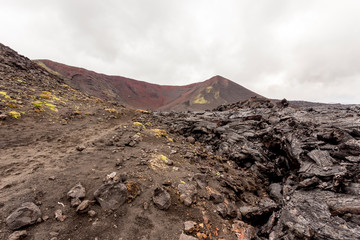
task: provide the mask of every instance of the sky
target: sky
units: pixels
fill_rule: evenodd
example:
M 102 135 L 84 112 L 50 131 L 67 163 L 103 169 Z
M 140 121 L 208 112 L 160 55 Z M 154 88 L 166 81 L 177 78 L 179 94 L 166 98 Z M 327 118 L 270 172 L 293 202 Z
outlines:
M 268 98 L 336 103 L 360 103 L 360 0 L 352 0 L 188 0 L 106 0 L 102 1 L 88 0 L 31 0 L 2 0 L 0 7 L 0 42 L 10 47 L 30 59 L 47 59 L 111 75 L 118 75 L 148 82 L 166 85 L 183 85 L 206 80 L 215 75 L 221 75 Z

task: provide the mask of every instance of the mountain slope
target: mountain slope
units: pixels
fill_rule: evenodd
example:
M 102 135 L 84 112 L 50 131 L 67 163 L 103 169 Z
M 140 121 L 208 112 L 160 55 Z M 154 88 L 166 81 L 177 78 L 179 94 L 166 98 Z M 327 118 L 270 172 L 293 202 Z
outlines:
M 58 63 L 48 60 L 37 60 L 37 63 L 59 75 L 62 75 L 67 83 L 74 88 L 88 94 L 102 98 L 117 101 L 123 104 L 139 108 L 143 108 L 157 110 L 201 110 L 210 109 L 222 104 L 245 100 L 251 97 L 259 95 L 227 79 L 220 76 L 216 76 L 206 81 L 183 86 L 166 86 L 149 83 L 119 76 L 110 76 L 98 73 L 81 68 L 74 67 Z

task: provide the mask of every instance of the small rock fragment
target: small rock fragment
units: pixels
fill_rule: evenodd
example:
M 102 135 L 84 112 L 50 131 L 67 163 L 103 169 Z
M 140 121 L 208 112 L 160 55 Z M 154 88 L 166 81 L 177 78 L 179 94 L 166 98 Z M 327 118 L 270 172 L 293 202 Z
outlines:
M 63 215 L 62 210 L 59 209 L 55 211 L 55 219 L 61 222 L 62 222 L 67 218 L 65 217 L 67 216 Z
M 187 141 L 192 144 L 196 143 L 195 142 L 195 138 L 191 136 L 189 136 L 188 138 L 187 136 Z
M 76 207 L 80 205 L 81 204 L 81 200 L 78 198 L 75 198 L 71 199 L 71 207 Z
M 153 196 L 153 201 L 156 206 L 161 210 L 166 210 L 170 207 L 171 203 L 171 199 L 170 195 L 165 189 L 161 187 L 156 187 L 158 188 L 155 188 Z
M 76 212 L 82 212 L 86 210 L 89 206 L 90 205 L 90 201 L 89 200 L 85 200 L 83 201 L 82 201 L 80 205 L 77 207 Z
M 182 233 L 179 238 L 179 240 L 197 240 L 197 238 L 187 235 L 183 233 Z
M 178 189 L 180 194 L 180 199 L 186 206 L 190 206 L 195 200 L 195 199 L 197 192 L 196 188 L 194 185 L 188 184 L 184 184 L 182 183 L 178 185 Z
M 89 210 L 88 213 L 89 216 L 92 217 L 96 216 L 97 213 L 93 210 Z
M 193 232 L 196 226 L 196 222 L 192 221 L 187 221 L 185 222 L 184 223 L 184 230 L 186 233 L 190 233 Z
M 197 184 L 200 188 L 205 188 L 208 184 L 207 175 L 198 173 L 193 176 L 193 180 L 195 180 Z
M 211 193 L 210 196 L 210 200 L 212 200 L 214 204 L 222 203 L 224 201 L 224 197 L 220 194 L 216 193 Z
M 70 198 L 81 199 L 85 197 L 86 193 L 85 188 L 81 185 L 83 184 L 79 183 L 75 185 L 67 194 L 68 197 Z
M 27 231 L 25 230 L 21 230 L 23 231 L 16 231 L 11 234 L 8 238 L 8 240 L 20 240 L 26 237 L 27 235 Z
M 87 148 L 83 145 L 80 145 L 76 147 L 76 150 L 80 152 L 81 152 Z

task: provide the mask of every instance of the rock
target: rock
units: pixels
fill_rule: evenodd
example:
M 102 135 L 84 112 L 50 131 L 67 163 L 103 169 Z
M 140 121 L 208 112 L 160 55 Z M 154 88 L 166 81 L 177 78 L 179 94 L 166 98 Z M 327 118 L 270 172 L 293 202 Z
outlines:
M 48 179 L 53 181 L 57 178 L 55 176 L 50 176 Z
M 76 207 L 80 205 L 81 204 L 81 200 L 78 198 L 72 198 L 71 201 L 71 207 Z
M 57 232 L 51 232 L 48 234 L 52 237 L 54 237 L 59 236 L 59 233 Z
M 224 219 L 226 217 L 227 213 L 227 209 L 225 204 L 223 203 L 221 203 L 217 205 L 216 210 L 220 216 L 221 215 Z
M 82 201 L 80 205 L 77 207 L 76 212 L 84 212 L 89 206 L 91 202 L 92 201 L 87 200 L 83 200 L 85 201 Z
M 19 240 L 24 239 L 27 235 L 27 231 L 25 230 L 20 230 L 22 231 L 17 231 L 13 232 L 10 236 L 9 234 L 8 240 Z
M 276 210 L 278 206 L 274 201 L 269 198 L 262 198 L 258 204 L 257 206 L 243 206 L 239 209 L 242 216 L 244 221 L 244 219 L 248 221 L 254 222 L 258 221 L 262 219 L 268 214 Z
M 98 189 L 94 192 L 94 196 L 95 198 L 99 203 L 101 207 L 105 210 L 115 210 L 125 203 L 127 199 L 128 192 L 127 188 L 125 184 L 118 182 L 114 182 L 116 183 L 110 183 L 104 184 Z
M 282 191 L 282 185 L 281 185 L 278 183 L 272 183 L 271 185 L 270 183 L 269 189 L 269 193 L 270 197 L 271 197 L 278 202 L 281 202 L 283 198 Z
M 227 205 L 227 216 L 231 218 L 235 218 L 239 215 L 238 214 L 237 208 L 235 204 L 231 202 L 228 202 Z
M 195 186 L 190 184 L 184 184 L 182 183 L 178 185 L 178 190 L 180 194 L 180 199 L 186 206 L 190 206 L 195 200 L 196 194 L 197 196 L 197 191 Z
M 312 187 L 318 184 L 319 184 L 320 180 L 315 176 L 311 178 L 308 178 L 300 182 L 299 185 L 300 188 L 305 188 Z
M 236 205 L 230 202 L 227 201 L 219 204 L 218 203 L 216 210 L 220 216 L 221 215 L 224 218 L 228 217 L 231 218 L 236 218 L 238 215 L 238 213 Z
M 354 214 L 358 214 L 360 211 L 360 200 L 357 196 L 347 195 L 317 190 L 315 191 L 296 191 L 292 196 L 292 198 L 282 210 L 278 220 L 278 224 L 275 228 L 275 239 L 327 239 L 331 240 L 340 239 L 346 240 L 355 239 L 360 239 L 360 226 L 344 220 L 341 216 L 347 213 Z M 286 232 L 282 231 L 286 229 Z
M 345 192 L 349 194 L 356 195 L 360 195 L 360 183 L 350 183 L 349 185 L 345 187 Z
M 97 213 L 93 210 L 90 210 L 87 212 L 90 217 L 92 217 L 96 216 Z
M 6 120 L 7 116 L 6 114 L 2 113 L 0 115 L 0 120 L 3 120 L 1 121 Z
M 81 183 L 79 183 L 75 185 L 67 194 L 68 198 L 79 199 L 81 199 L 85 197 L 86 195 L 86 191 L 84 187 L 83 187 Z
M 184 158 L 188 158 L 189 159 L 195 156 L 194 155 L 193 153 L 188 151 L 188 152 L 185 153 Z
M 161 187 L 156 187 L 158 188 L 155 188 L 153 196 L 153 201 L 156 206 L 161 210 L 166 210 L 170 207 L 171 203 L 171 199 L 170 195 L 165 189 Z
M 187 235 L 183 233 L 182 233 L 179 238 L 179 240 L 199 240 L 197 238 Z
M 187 136 L 187 141 L 192 144 L 196 143 L 195 142 L 195 138 L 191 136 L 189 136 L 188 138 Z
M 214 204 L 216 204 L 224 202 L 224 198 L 223 195 L 222 195 L 218 193 L 211 193 L 210 196 L 210 200 L 212 200 Z
M 68 216 L 64 215 L 63 216 L 62 210 L 59 209 L 55 211 L 55 219 L 61 222 L 63 222 L 66 218 Z
M 191 221 L 188 221 L 184 222 L 184 230 L 186 233 L 190 233 L 193 232 L 197 224 L 195 223 L 197 222 Z
M 200 188 L 204 188 L 208 185 L 207 176 L 208 175 L 198 173 L 193 176 L 193 180 L 195 180 L 197 184 Z
M 76 147 L 76 150 L 80 152 L 81 152 L 87 148 L 83 145 L 80 145 Z
M 37 222 L 38 219 L 41 218 L 41 211 L 38 206 L 31 202 L 25 202 L 18 208 L 13 212 L 6 218 L 6 223 L 11 230 L 15 230 L 28 225 L 31 225 Z
M 250 225 L 236 219 L 232 225 L 232 231 L 235 232 L 235 233 L 238 238 L 238 239 L 245 240 L 250 240 L 255 239 L 256 235 L 256 232 L 254 228 Z

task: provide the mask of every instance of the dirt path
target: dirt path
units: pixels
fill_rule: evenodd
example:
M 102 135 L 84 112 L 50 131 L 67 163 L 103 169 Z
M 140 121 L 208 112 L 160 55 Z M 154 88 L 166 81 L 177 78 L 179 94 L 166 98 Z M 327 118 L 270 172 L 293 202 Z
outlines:
M 179 136 L 160 136 L 149 127 L 135 126 L 136 116 L 129 115 L 118 119 L 106 119 L 93 116 L 73 120 L 66 125 L 48 122 L 34 122 L 34 118 L 9 122 L 1 126 L 0 137 L 1 154 L 0 159 L 0 218 L 4 220 L 10 213 L 24 202 L 30 201 L 39 205 L 44 219 L 41 223 L 25 228 L 28 232 L 28 239 L 50 239 L 54 236 L 58 239 L 133 239 L 178 239 L 183 229 L 183 222 L 190 220 L 200 223 L 207 219 L 212 219 L 204 231 L 210 232 L 218 227 L 222 229 L 219 236 L 224 235 L 233 236 L 226 233 L 228 226 L 224 228 L 223 221 L 213 208 L 206 207 L 204 202 L 199 201 L 196 207 L 187 207 L 179 201 L 177 190 L 178 184 L 190 181 L 195 172 L 199 172 L 197 165 L 182 157 L 188 151 L 195 151 L 196 146 L 187 143 Z M 77 214 L 65 195 L 76 183 L 81 182 L 86 189 L 86 199 L 93 200 L 93 192 L 102 185 L 106 176 L 113 172 L 125 177 L 127 181 L 137 182 L 141 189 L 141 194 L 132 202 L 123 206 L 114 212 L 103 211 L 99 205 L 93 204 L 90 208 L 98 214 L 94 217 L 90 217 L 86 214 Z M 168 211 L 161 211 L 152 204 L 153 189 L 158 186 L 164 186 L 171 195 L 172 205 Z M 5 240 L 11 232 L 3 220 L 1 224 L 0 238 Z M 54 212 L 59 208 L 67 218 L 63 223 L 54 219 Z M 126 145 L 137 133 L 140 137 L 132 147 Z M 172 166 L 167 165 L 161 159 L 162 155 L 174 162 Z M 236 239 L 230 236 L 225 239 Z M 85 148 L 82 152 L 78 147 Z

